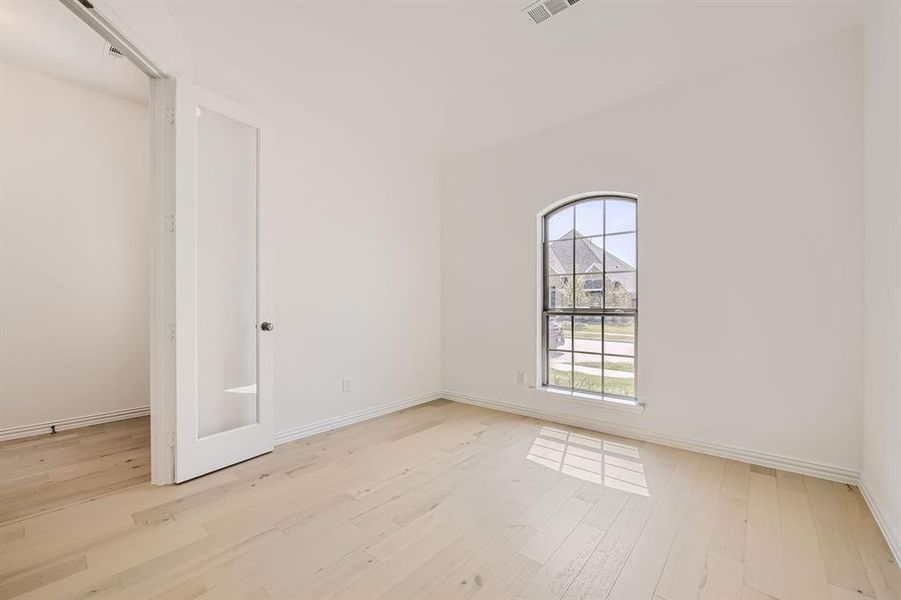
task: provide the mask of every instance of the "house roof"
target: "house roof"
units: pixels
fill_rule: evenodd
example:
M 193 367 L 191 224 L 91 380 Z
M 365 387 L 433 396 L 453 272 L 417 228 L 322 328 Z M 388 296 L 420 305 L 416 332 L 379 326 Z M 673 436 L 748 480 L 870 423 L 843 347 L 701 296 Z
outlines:
M 571 266 L 575 255 L 575 273 L 602 273 L 606 261 L 607 270 L 606 278 L 619 283 L 631 292 L 635 291 L 635 274 L 621 271 L 634 271 L 635 267 L 624 260 L 608 251 L 603 250 L 591 242 L 591 238 L 583 238 L 577 230 L 572 230 L 559 238 L 548 244 L 548 251 L 547 255 L 548 267 L 553 274 L 564 275 L 572 273 Z M 556 243 L 556 242 L 573 240 L 575 238 L 574 243 Z

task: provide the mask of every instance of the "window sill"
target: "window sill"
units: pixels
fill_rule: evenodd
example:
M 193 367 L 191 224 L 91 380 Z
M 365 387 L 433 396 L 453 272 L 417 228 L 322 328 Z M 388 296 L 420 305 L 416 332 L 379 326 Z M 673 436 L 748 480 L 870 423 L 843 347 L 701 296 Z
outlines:
M 640 414 L 644 412 L 645 405 L 637 401 L 633 402 L 619 398 L 566 390 L 543 386 L 535 388 L 540 392 L 552 394 L 565 397 L 574 402 L 588 406 L 597 407 L 636 414 Z

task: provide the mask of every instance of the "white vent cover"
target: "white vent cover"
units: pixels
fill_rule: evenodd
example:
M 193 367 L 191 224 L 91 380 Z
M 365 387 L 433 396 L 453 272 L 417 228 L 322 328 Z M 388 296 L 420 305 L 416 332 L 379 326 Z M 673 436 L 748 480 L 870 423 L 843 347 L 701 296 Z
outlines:
M 540 23 L 558 14 L 567 8 L 577 3 L 580 0 L 540 0 L 524 9 L 524 10 L 535 24 Z
M 536 23 L 540 23 L 545 20 L 551 17 L 551 15 L 545 7 L 539 4 L 529 9 L 528 10 L 528 14 L 532 19 Z
M 116 59 L 124 59 L 125 55 L 120 49 L 114 46 L 109 43 L 105 43 L 104 46 L 103 53 Z
M 568 2 L 565 0 L 546 0 L 544 3 L 545 9 L 546 7 L 552 16 L 557 14 L 566 8 L 568 8 Z

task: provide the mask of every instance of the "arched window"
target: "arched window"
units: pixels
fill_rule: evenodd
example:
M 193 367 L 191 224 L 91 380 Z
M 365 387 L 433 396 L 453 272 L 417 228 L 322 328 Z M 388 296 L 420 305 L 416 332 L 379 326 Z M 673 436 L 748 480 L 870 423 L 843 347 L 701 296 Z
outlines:
M 543 216 L 543 280 L 542 343 L 543 385 L 550 388 L 635 402 L 637 398 L 636 379 L 636 340 L 638 316 L 637 289 L 637 198 L 629 196 L 604 194 L 582 197 L 554 209 Z

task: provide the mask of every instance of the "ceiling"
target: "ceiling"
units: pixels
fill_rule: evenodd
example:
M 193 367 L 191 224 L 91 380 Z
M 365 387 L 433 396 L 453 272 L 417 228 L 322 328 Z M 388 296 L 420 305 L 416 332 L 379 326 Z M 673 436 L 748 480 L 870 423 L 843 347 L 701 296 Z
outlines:
M 105 44 L 101 37 L 78 19 L 71 11 L 56 0 L 3 0 L 0 4 L 0 56 L 4 62 L 25 67 L 129 100 L 146 104 L 148 96 L 148 78 L 127 60 L 113 58 L 105 53 Z
M 392 136 L 427 151 L 442 153 L 464 152 L 579 117 L 624 101 L 846 28 L 859 25 L 866 5 L 862 2 L 772 1 L 723 0 L 719 2 L 583 0 L 543 23 L 535 25 L 522 11 L 528 2 L 515 0 L 258 0 L 250 3 L 227 0 L 97 0 L 98 8 L 106 12 L 163 67 L 243 102 L 276 101 L 296 105 L 309 113 L 340 122 L 367 136 Z M 61 61 L 75 50 L 45 51 Z M 24 2 L 4 0 L 4 7 Z M 59 25 L 48 17 L 45 25 Z

